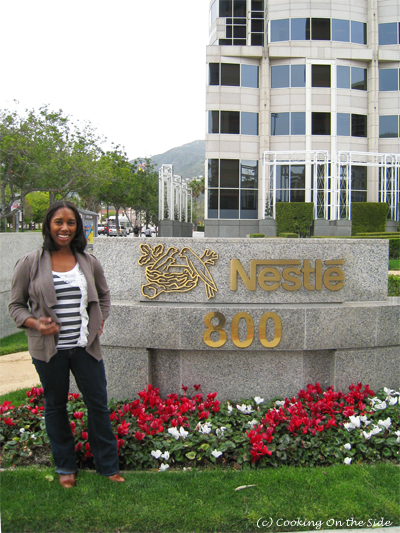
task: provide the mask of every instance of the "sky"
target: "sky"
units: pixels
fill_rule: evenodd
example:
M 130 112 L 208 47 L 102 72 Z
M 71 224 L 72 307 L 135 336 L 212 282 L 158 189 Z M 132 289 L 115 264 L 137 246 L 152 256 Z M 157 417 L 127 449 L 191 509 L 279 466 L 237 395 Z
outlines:
M 52 110 L 61 110 L 75 122 L 88 121 L 107 141 L 103 148 L 110 149 L 113 143 L 125 148 L 129 158 L 148 157 L 205 137 L 206 46 L 208 42 L 208 18 L 209 0 L 32 0 L 0 0 L 0 40 L 2 81 L 0 85 L 0 109 L 37 109 L 47 103 Z

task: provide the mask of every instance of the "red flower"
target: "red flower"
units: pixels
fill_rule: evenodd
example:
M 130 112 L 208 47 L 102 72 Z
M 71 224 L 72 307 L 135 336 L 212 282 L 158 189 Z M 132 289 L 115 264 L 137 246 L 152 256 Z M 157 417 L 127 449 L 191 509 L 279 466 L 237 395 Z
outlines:
M 183 386 L 182 384 L 182 390 L 186 393 L 188 389 L 188 387 L 187 386 Z
M 130 423 L 125 422 L 127 421 L 122 421 L 121 425 L 119 427 L 118 425 L 117 431 L 118 435 L 123 436 L 128 434 L 129 430 Z
M 77 419 L 82 420 L 84 415 L 84 413 L 82 412 L 76 412 L 72 415 Z
M 145 433 L 144 433 L 137 431 L 134 433 L 134 437 L 140 442 L 145 437 Z
M 195 390 L 199 390 L 201 386 L 200 384 L 196 385 L 193 385 L 195 389 Z
M 83 433 L 82 431 L 82 438 L 85 440 L 89 439 L 88 438 L 88 433 L 84 431 Z
M 4 421 L 6 425 L 12 426 L 16 425 L 15 424 L 11 418 L 7 417 L 8 418 L 3 417 L 3 421 Z
M 11 402 L 9 401 L 4 401 L 2 406 L 1 404 L 0 407 L 0 414 L 1 414 L 8 411 L 15 408 L 13 407 L 15 406 L 11 405 Z

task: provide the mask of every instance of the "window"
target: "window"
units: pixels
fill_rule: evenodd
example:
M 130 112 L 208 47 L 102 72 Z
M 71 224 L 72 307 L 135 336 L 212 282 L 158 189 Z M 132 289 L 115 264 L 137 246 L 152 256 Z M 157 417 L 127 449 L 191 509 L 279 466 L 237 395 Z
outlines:
M 291 87 L 305 87 L 305 65 L 291 65 Z
M 276 88 L 289 87 L 289 65 L 281 65 L 277 66 L 271 66 L 271 88 Z
M 291 115 L 291 135 L 305 135 L 305 113 L 303 112 L 292 112 Z
M 213 134 L 218 134 L 219 132 L 219 111 L 209 111 L 208 133 Z
M 351 43 L 367 44 L 367 25 L 364 23 L 359 22 L 355 21 L 351 21 Z
M 349 89 L 350 87 L 350 67 L 348 66 L 339 66 L 341 65 L 337 66 L 337 88 L 342 88 Z
M 240 65 L 236 64 L 222 63 L 221 66 L 221 85 L 236 86 L 240 86 Z
M 270 26 L 271 42 L 284 41 L 289 40 L 289 19 L 282 19 L 280 20 L 271 20 Z
M 399 69 L 379 69 L 379 91 L 397 91 L 398 89 L 399 73 Z
M 351 117 L 351 134 L 352 136 L 361 137 L 367 137 L 367 116 L 365 115 L 352 114 Z
M 212 3 L 212 4 L 210 8 L 210 27 L 216 19 L 217 12 L 216 11 L 216 0 Z
M 351 202 L 367 202 L 367 168 L 360 166 L 351 166 Z
M 233 219 L 258 219 L 257 207 L 258 203 L 258 161 L 253 160 L 221 159 L 212 159 L 208 161 L 208 218 Z
M 340 136 L 350 136 L 350 114 L 348 113 L 337 113 L 337 135 Z
M 241 64 L 241 86 L 251 88 L 259 88 L 259 67 L 255 65 L 249 65 Z
M 399 43 L 398 38 L 398 24 L 395 22 L 391 23 L 382 23 L 378 25 L 379 45 L 386 45 L 397 44 Z
M 352 89 L 363 90 L 367 91 L 367 69 L 365 69 L 357 67 L 351 67 L 351 87 Z
M 291 40 L 310 40 L 310 18 L 292 18 L 291 21 Z
M 283 113 L 271 113 L 271 135 L 289 135 L 289 115 L 288 111 Z
M 312 112 L 312 135 L 331 135 L 331 118 L 330 113 L 320 112 Z
M 209 66 L 209 85 L 219 85 L 219 73 L 220 67 L 219 63 L 210 63 Z
M 332 40 L 335 41 L 350 42 L 350 25 L 348 20 L 336 19 L 332 19 Z
M 238 111 L 221 111 L 221 115 L 220 134 L 239 134 L 239 115 L 240 115 Z
M 241 112 L 241 135 L 258 135 L 258 113 L 245 112 Z
M 212 110 L 208 112 L 208 134 L 239 134 L 239 130 L 242 135 L 258 135 L 258 113 L 254 113 L 234 111 L 224 111 Z
M 330 65 L 312 65 L 312 87 L 331 87 L 331 82 Z
M 305 202 L 305 165 L 276 165 L 276 198 L 277 202 Z
M 311 30 L 312 40 L 330 40 L 330 19 L 320 18 L 311 18 L 311 25 L 312 31 Z
M 392 116 L 379 116 L 379 138 L 395 138 L 399 136 L 399 118 L 396 114 Z

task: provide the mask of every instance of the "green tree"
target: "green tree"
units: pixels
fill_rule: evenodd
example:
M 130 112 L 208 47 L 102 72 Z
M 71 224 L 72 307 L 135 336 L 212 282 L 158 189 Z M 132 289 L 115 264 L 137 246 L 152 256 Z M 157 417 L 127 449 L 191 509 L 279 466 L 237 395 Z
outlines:
M 151 223 L 158 226 L 158 174 L 154 169 L 154 165 L 150 158 L 143 159 L 136 159 L 133 163 L 133 168 L 135 173 L 137 188 L 134 202 L 130 205 L 136 212 L 137 218 L 141 219 L 143 214 L 146 227 Z
M 116 225 L 119 229 L 118 212 L 122 206 L 125 210 L 136 202 L 138 189 L 136 176 L 133 165 L 129 162 L 126 153 L 117 147 L 115 150 L 104 153 L 101 157 L 98 165 L 101 183 L 99 191 L 99 199 L 109 205 L 113 205 L 116 213 Z
M 205 178 L 203 177 L 202 176 L 200 180 L 191 180 L 188 185 L 192 190 L 192 193 L 193 199 L 197 199 L 202 194 L 204 194 L 205 186 Z
M 60 111 L 50 111 L 47 105 L 37 110 L 26 110 L 22 116 L 16 111 L 0 110 L 0 197 L 1 207 L 0 220 L 8 216 L 15 201 L 19 199 L 20 205 L 14 213 L 24 209 L 26 195 L 32 192 L 48 192 L 52 202 L 57 194 L 64 197 L 72 193 L 77 193 L 85 188 L 87 184 L 96 179 L 96 163 L 100 155 L 100 139 L 88 122 L 79 127 Z
M 25 201 L 25 214 L 24 218 L 26 222 L 30 222 L 41 223 L 50 204 L 49 193 L 43 192 L 33 192 L 28 194 L 27 195 Z

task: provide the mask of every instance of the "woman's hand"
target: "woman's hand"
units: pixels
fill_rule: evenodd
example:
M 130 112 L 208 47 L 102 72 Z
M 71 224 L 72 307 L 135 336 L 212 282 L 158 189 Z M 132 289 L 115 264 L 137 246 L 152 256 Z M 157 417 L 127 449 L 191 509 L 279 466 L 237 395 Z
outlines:
M 99 330 L 99 336 L 101 336 L 101 334 L 102 334 L 105 321 L 103 320 L 101 324 L 101 326 Z
M 25 321 L 23 325 L 28 328 L 35 329 L 43 335 L 54 335 L 59 332 L 60 327 L 57 323 L 52 321 L 51 317 L 40 317 L 39 319 L 29 318 Z

